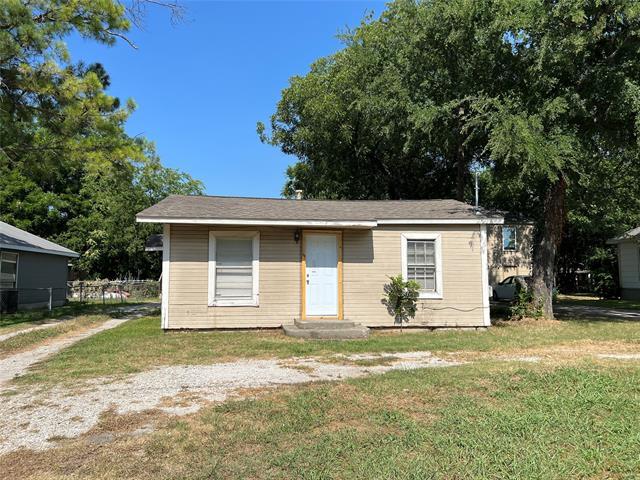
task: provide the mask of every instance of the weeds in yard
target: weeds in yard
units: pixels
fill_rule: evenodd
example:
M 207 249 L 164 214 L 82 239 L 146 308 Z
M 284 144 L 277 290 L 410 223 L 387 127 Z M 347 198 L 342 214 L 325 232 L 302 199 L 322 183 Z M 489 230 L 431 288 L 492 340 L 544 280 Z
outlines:
M 637 364 L 604 364 L 580 361 L 563 366 L 481 363 L 454 368 L 401 371 L 346 382 L 288 387 L 261 395 L 259 399 L 234 401 L 206 408 L 197 414 L 177 418 L 151 412 L 130 416 L 106 415 L 98 427 L 78 440 L 63 440 L 58 448 L 41 453 L 17 452 L 0 458 L 0 470 L 14 478 L 79 476 L 85 478 L 255 478 L 342 478 L 346 479 L 429 478 L 632 478 L 640 469 L 637 445 L 640 440 L 640 420 L 635 411 L 640 388 L 640 369 Z M 102 448 L 91 439 L 98 433 L 112 433 L 107 448 Z M 144 425 L 153 425 L 141 435 L 132 434 Z

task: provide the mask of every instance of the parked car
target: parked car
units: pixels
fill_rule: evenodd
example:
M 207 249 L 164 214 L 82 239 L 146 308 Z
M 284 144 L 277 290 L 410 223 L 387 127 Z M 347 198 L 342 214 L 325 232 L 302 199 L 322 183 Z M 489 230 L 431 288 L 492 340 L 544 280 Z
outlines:
M 497 284 L 492 286 L 493 293 L 492 296 L 493 300 L 512 300 L 514 299 L 518 282 L 528 282 L 530 277 L 526 276 L 509 276 L 501 282 Z

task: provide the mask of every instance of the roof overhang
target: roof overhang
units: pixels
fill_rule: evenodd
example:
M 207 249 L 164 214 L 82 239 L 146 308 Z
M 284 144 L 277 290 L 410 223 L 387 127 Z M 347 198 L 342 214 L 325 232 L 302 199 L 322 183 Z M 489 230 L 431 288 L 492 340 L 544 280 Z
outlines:
M 182 224 L 223 225 L 248 226 L 281 226 L 306 227 L 362 228 L 369 229 L 385 224 L 474 224 L 504 224 L 504 218 L 489 218 L 445 219 L 398 219 L 376 220 L 342 220 L 338 221 L 314 220 L 276 220 L 254 219 L 214 219 L 192 218 L 171 218 L 151 217 L 137 216 L 136 221 L 142 223 Z
M 640 236 L 630 236 L 628 237 L 620 237 L 607 240 L 606 243 L 609 245 L 615 245 L 626 242 L 640 242 Z
M 77 258 L 80 256 L 78 253 L 71 251 L 66 252 L 62 251 L 47 249 L 17 245 L 8 245 L 0 244 L 0 250 L 6 250 L 23 251 L 37 253 L 55 255 L 61 256 L 69 258 Z
M 479 218 L 475 219 L 471 218 L 467 219 L 396 219 L 378 220 L 377 224 L 470 224 L 474 225 L 479 224 L 504 224 L 504 218 L 484 218 Z

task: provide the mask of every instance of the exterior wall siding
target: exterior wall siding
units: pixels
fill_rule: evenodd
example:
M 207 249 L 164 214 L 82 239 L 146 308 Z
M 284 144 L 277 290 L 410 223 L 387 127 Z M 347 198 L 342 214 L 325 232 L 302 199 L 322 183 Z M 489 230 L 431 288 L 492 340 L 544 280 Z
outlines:
M 66 301 L 66 284 L 68 276 L 68 258 L 63 256 L 21 251 L 15 251 L 18 255 L 18 266 L 17 287 L 19 291 L 18 296 L 18 308 L 36 308 L 48 305 L 49 297 L 48 288 L 52 288 L 52 302 L 54 306 L 63 305 Z
M 532 265 L 532 245 L 534 230 L 533 225 L 527 224 L 507 224 L 507 226 L 513 226 L 517 227 L 516 245 L 516 250 L 512 251 L 504 251 L 502 240 L 502 225 L 487 225 L 487 232 L 489 279 L 489 283 L 493 285 L 500 282 L 507 277 L 515 275 L 522 275 L 526 276 L 531 275 Z
M 620 286 L 623 290 L 630 289 L 640 289 L 640 243 L 633 241 L 627 241 L 619 244 L 618 249 L 618 253 Z
M 294 236 L 295 228 L 271 227 L 223 228 L 198 225 L 175 225 L 171 226 L 170 276 L 168 309 L 169 315 L 168 328 L 235 328 L 276 327 L 291 323 L 300 316 L 301 288 L 301 242 L 295 243 Z M 421 300 L 415 320 L 410 324 L 416 326 L 483 326 L 482 263 L 480 229 L 479 225 L 379 226 L 378 227 L 372 230 L 343 230 L 343 288 L 344 318 L 372 326 L 393 326 L 393 320 L 382 303 L 384 285 L 388 282 L 388 277 L 401 273 L 401 233 L 406 232 L 423 232 L 442 234 L 443 278 L 443 299 Z M 207 306 L 208 274 L 208 246 L 209 230 L 247 230 L 260 232 L 259 307 L 211 307 Z

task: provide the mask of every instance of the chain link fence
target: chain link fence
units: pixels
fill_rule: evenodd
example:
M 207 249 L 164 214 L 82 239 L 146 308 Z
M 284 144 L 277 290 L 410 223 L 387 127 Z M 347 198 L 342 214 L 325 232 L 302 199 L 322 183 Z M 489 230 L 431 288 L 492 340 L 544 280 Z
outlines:
M 68 282 L 67 287 L 67 297 L 71 301 L 111 303 L 125 303 L 128 301 L 141 301 L 159 299 L 161 290 L 160 282 L 155 280 L 126 280 L 104 281 L 80 281 Z
M 14 313 L 19 310 L 46 308 L 50 310 L 54 307 L 61 306 L 71 302 L 100 303 L 104 304 L 151 301 L 159 299 L 161 291 L 160 282 L 155 280 L 98 280 L 96 281 L 79 281 L 67 282 L 66 287 L 18 288 L 0 288 L 0 313 Z

